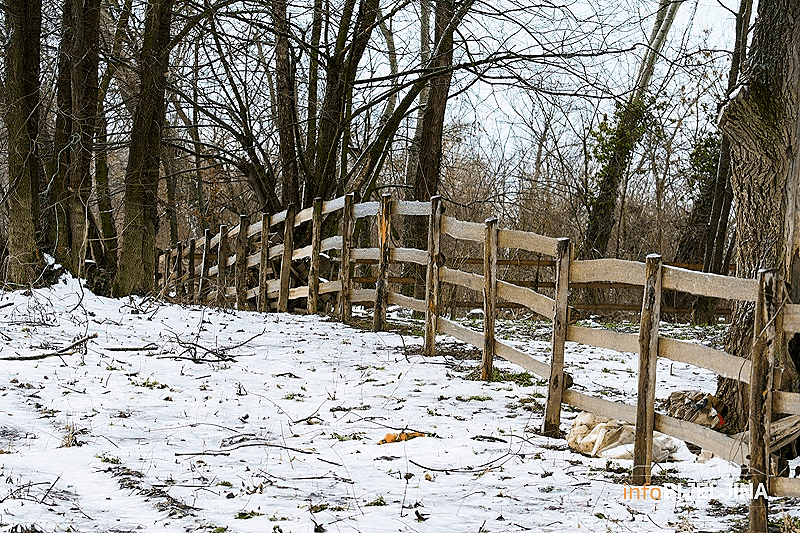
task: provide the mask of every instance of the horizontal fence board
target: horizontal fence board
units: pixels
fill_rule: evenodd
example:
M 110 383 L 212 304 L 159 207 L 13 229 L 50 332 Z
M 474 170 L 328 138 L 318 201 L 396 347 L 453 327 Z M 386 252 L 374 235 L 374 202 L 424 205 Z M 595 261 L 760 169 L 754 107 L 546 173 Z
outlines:
M 569 325 L 567 329 L 567 336 L 566 340 L 597 347 L 610 349 L 621 352 L 639 353 L 639 340 L 637 335 L 624 333 L 608 330 Z
M 208 271 L 208 276 L 210 277 L 215 276 L 217 275 L 219 271 L 219 267 L 217 265 L 213 265 L 215 266 L 210 267 Z
M 751 364 L 749 360 L 731 355 L 719 350 L 694 343 L 663 337 L 659 337 L 658 355 L 671 360 L 686 363 L 710 370 L 721 376 L 749 383 L 750 377 Z
M 550 365 L 536 359 L 530 355 L 516 348 L 502 342 L 495 340 L 495 355 L 503 358 L 513 363 L 518 365 L 544 379 L 549 379 L 550 373 Z
M 370 216 L 374 216 L 378 214 L 380 203 L 378 202 L 364 202 L 362 203 L 355 204 L 353 210 L 355 219 Z
M 439 271 L 440 281 L 458 285 L 478 291 L 483 291 L 484 287 L 484 276 L 465 272 L 445 267 L 440 267 Z
M 749 464 L 749 448 L 746 442 L 740 441 L 701 425 L 667 416 L 659 413 L 655 413 L 655 430 L 701 447 L 729 461 L 739 464 Z
M 292 253 L 292 260 L 298 260 L 307 258 L 311 256 L 312 250 L 312 244 L 304 247 L 296 249 Z
M 615 282 L 643 286 L 645 281 L 645 263 L 613 259 L 597 259 L 595 260 L 586 260 L 572 261 L 570 266 L 569 279 L 570 283 L 575 282 L 579 283 L 594 282 Z
M 217 246 L 220 240 L 220 233 L 218 233 L 211 237 L 209 246 L 213 248 Z
M 286 220 L 287 212 L 288 211 L 284 210 L 280 212 L 275 214 L 270 217 L 269 222 L 270 226 L 277 224 Z
M 240 224 L 238 224 L 233 227 L 229 228 L 226 235 L 229 239 L 233 239 L 234 238 L 238 235 L 240 228 Z
M 557 239 L 528 232 L 516 230 L 502 229 L 498 229 L 498 248 L 514 248 L 521 249 L 554 257 L 556 249 Z
M 485 236 L 485 224 L 461 221 L 449 216 L 443 215 L 441 218 L 441 224 L 440 231 L 457 239 L 484 242 Z
M 350 254 L 351 260 L 372 260 L 377 261 L 379 260 L 380 250 L 377 248 L 354 248 L 356 249 L 351 249 Z
M 397 305 L 406 309 L 409 309 L 413 311 L 424 312 L 426 311 L 426 303 L 424 300 L 420 300 L 394 292 L 388 292 L 388 303 L 391 305 Z
M 335 280 L 333 281 L 321 282 L 319 286 L 319 294 L 323 294 L 340 291 L 342 285 L 340 280 Z
M 776 477 L 771 476 L 769 482 L 769 496 L 783 497 L 800 498 L 800 478 Z
M 355 303 L 374 302 L 376 293 L 375 289 L 355 289 L 351 291 L 351 296 L 350 298 L 351 302 Z
M 282 256 L 284 248 L 284 244 L 279 244 L 269 248 L 268 260 L 269 259 L 274 259 Z
M 246 267 L 249 268 L 260 266 L 261 253 L 260 251 L 246 257 Z
M 554 300 L 525 287 L 520 287 L 504 281 L 497 280 L 497 296 L 507 301 L 521 304 L 532 310 L 538 314 L 552 320 L 554 309 Z
M 294 222 L 294 226 L 297 226 L 312 219 L 314 210 L 313 205 L 300 211 L 296 214 Z
M 338 198 L 322 202 L 322 213 L 323 215 L 331 213 L 344 208 L 345 202 L 345 197 L 343 196 Z
M 397 262 L 409 262 L 421 265 L 427 265 L 429 257 L 429 253 L 426 250 L 422 250 L 410 248 L 395 248 L 390 250 L 390 260 Z
M 225 290 L 225 296 L 227 297 L 231 297 L 236 296 L 237 292 L 235 286 L 227 286 Z
M 343 242 L 343 237 L 338 235 L 336 236 L 330 237 L 322 240 L 320 244 L 320 252 L 324 252 L 332 249 L 341 250 Z
M 636 418 L 636 406 L 619 402 L 615 402 L 604 399 L 591 396 L 569 389 L 564 389 L 562 397 L 562 401 L 577 408 L 597 415 L 619 420 L 629 423 L 635 424 Z
M 289 299 L 308 298 L 308 286 L 302 286 L 298 287 L 289 289 L 288 297 Z
M 430 216 L 431 205 L 430 202 L 412 201 L 400 201 L 394 203 L 394 207 L 393 214 L 400 215 L 423 216 Z
M 237 258 L 236 254 L 235 254 L 228 256 L 226 260 L 226 266 L 230 267 L 236 263 Z
M 436 329 L 447 335 L 451 336 L 478 348 L 482 348 L 484 340 L 482 333 L 470 329 L 442 317 L 437 317 L 437 327 Z
M 276 279 L 274 280 L 268 280 L 267 283 L 267 291 L 268 293 L 272 293 L 278 291 L 280 287 L 280 279 Z
M 248 226 L 247 233 L 247 237 L 249 238 L 257 234 L 260 234 L 262 230 L 262 220 L 258 220 L 258 221 Z
M 800 332 L 800 305 L 796 304 L 786 304 L 783 309 L 783 330 L 788 333 L 795 333 Z
M 663 270 L 662 287 L 667 290 L 675 290 L 692 294 L 724 299 L 748 301 L 757 301 L 758 285 L 756 279 L 747 279 L 700 272 L 675 267 L 665 266 Z
M 800 414 L 800 394 L 781 391 L 773 391 L 772 395 L 773 401 L 773 413 Z
M 258 295 L 259 288 L 258 286 L 251 289 L 247 290 L 246 294 L 246 298 L 249 299 L 256 298 Z

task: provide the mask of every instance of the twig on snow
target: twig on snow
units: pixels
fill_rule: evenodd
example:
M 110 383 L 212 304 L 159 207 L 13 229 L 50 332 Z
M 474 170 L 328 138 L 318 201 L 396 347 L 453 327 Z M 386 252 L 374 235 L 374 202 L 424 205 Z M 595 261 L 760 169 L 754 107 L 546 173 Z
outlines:
M 63 348 L 56 351 L 32 356 L 0 357 L 0 360 L 22 361 L 43 359 L 54 356 L 59 356 L 67 354 L 67 352 L 91 339 L 97 338 L 98 334 L 95 332 L 80 339 Z

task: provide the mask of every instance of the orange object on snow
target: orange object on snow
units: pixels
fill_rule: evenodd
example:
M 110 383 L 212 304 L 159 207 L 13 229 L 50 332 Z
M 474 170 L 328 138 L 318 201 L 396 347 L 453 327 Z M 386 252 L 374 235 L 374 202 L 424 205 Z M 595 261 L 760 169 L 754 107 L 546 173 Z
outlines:
M 383 444 L 404 441 L 409 440 L 413 438 L 426 436 L 426 434 L 421 432 L 402 432 L 398 433 L 389 433 L 377 444 Z

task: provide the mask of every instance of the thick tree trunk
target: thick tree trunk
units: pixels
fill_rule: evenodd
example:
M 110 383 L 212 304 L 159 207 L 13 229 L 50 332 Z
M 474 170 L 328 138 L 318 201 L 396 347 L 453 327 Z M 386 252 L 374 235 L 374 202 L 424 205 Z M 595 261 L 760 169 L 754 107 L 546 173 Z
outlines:
M 760 268 L 775 268 L 792 287 L 792 301 L 799 301 L 797 292 L 800 287 L 800 234 L 798 230 L 800 171 L 800 67 L 800 4 L 794 0 L 764 0 L 758 3 L 758 16 L 753 33 L 750 55 L 744 71 L 744 83 L 732 96 L 722 112 L 720 128 L 730 138 L 732 159 L 732 188 L 737 206 L 737 240 L 736 261 L 738 277 L 754 278 Z M 749 358 L 752 348 L 752 304 L 740 304 L 736 306 L 727 346 L 729 352 Z M 726 380 L 720 380 L 718 393 L 729 406 L 729 430 L 736 431 L 743 428 L 745 409 L 740 411 L 738 400 L 743 397 L 739 386 Z M 780 364 L 790 372 L 789 381 L 797 388 L 797 354 L 789 354 L 785 340 L 778 338 L 778 353 Z
M 286 11 L 287 7 L 286 0 L 272 0 L 272 16 L 275 29 L 277 116 L 279 139 L 279 149 L 282 173 L 282 201 L 285 206 L 292 204 L 299 205 L 299 179 L 295 135 L 296 119 L 294 78 L 290 56 L 289 43 L 289 30 Z
M 125 211 L 119 267 L 114 282 L 114 296 L 120 296 L 146 292 L 152 289 L 155 257 L 155 240 L 158 224 L 157 192 L 159 176 L 161 143 L 165 111 L 166 72 L 168 65 L 171 20 L 173 0 L 150 0 L 147 10 L 144 38 L 141 57 L 141 86 L 134 116 L 128 163 L 125 178 Z
M 35 282 L 40 271 L 41 257 L 37 244 L 38 210 L 38 191 L 40 164 L 37 143 L 39 132 L 40 74 L 40 45 L 42 17 L 40 0 L 10 0 L 5 3 L 8 41 L 5 57 L 5 80 L 6 100 L 14 103 L 7 106 L 4 118 L 8 139 L 8 206 L 9 216 L 7 265 L 5 269 L 5 280 L 16 285 L 29 285 Z

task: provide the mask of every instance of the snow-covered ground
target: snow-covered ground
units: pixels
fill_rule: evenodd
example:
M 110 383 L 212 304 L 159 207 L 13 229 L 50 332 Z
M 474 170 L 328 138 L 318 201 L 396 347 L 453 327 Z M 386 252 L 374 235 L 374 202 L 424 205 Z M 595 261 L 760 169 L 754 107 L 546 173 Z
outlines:
M 704 531 L 729 529 L 746 516 L 747 497 L 728 493 L 738 480 L 739 467 L 716 458 L 704 463 L 682 461 L 653 467 L 660 480 L 683 485 L 682 494 L 662 485 L 659 500 L 631 499 L 621 481 L 631 462 L 589 458 L 569 451 L 564 440 L 538 436 L 545 387 L 510 364 L 498 363 L 515 380 L 487 383 L 466 379 L 478 361 L 464 356 L 477 353 L 448 337 L 438 338 L 439 357 L 420 356 L 420 325 L 397 313 L 394 318 L 405 326 L 389 333 L 371 333 L 319 317 L 254 313 L 170 305 L 138 299 L 113 300 L 94 296 L 69 277 L 54 286 L 28 294 L 0 292 L 0 408 L 0 530 L 35 531 L 206 531 L 210 532 L 419 531 Z M 636 356 L 569 344 L 566 359 L 578 390 L 634 403 Z M 659 398 L 676 389 L 715 390 L 715 376 L 684 364 L 659 364 Z M 497 335 L 546 361 L 548 324 L 500 321 Z M 32 360 L 10 360 L 55 352 L 95 332 L 83 349 Z M 426 434 L 403 442 L 379 444 L 385 435 L 406 430 Z M 800 516 L 794 501 L 772 500 L 772 510 Z M 713 336 L 719 332 L 682 328 L 675 334 Z M 562 428 L 567 431 L 574 414 L 565 408 Z

